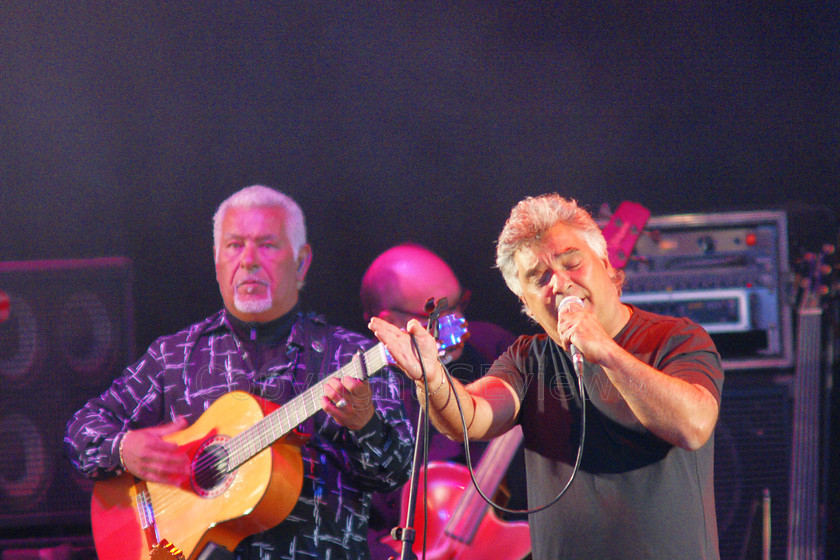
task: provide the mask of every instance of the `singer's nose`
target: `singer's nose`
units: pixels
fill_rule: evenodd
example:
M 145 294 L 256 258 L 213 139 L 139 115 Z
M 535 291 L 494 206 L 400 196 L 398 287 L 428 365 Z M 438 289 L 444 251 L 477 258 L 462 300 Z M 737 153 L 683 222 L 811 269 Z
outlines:
M 568 292 L 572 285 L 572 283 L 569 277 L 565 272 L 557 270 L 553 270 L 550 285 L 553 293 L 557 295 L 562 295 Z

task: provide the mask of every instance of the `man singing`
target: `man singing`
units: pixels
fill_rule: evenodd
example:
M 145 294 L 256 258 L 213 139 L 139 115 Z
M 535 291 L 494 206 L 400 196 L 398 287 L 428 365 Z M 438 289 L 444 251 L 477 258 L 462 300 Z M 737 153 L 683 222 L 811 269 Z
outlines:
M 713 438 L 724 378 L 719 356 L 708 334 L 692 321 L 653 314 L 620 302 L 622 274 L 610 265 L 605 239 L 591 216 L 574 202 L 552 194 L 526 198 L 514 207 L 497 243 L 497 264 L 507 284 L 523 304 L 525 312 L 543 328 L 544 334 L 520 337 L 492 366 L 486 376 L 466 386 L 444 375 L 433 340 L 416 320 L 404 332 L 376 317 L 368 325 L 421 391 L 425 374 L 430 392 L 430 416 L 440 431 L 456 439 L 463 437 L 462 421 L 456 401 L 461 403 L 469 438 L 494 438 L 519 423 L 525 436 L 529 508 L 544 506 L 574 478 L 558 502 L 529 516 L 534 559 L 617 560 L 715 560 L 719 558 L 713 487 Z M 577 373 L 571 351 L 583 357 Z M 410 337 L 416 337 L 420 358 L 413 352 Z M 578 468 L 575 461 L 581 443 L 584 449 Z

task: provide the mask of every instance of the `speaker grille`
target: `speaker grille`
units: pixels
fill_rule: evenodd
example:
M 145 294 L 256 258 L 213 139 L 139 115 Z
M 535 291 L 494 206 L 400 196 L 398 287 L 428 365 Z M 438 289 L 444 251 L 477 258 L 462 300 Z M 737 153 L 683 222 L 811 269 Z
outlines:
M 0 298 L 7 302 L 7 310 L 0 318 L 0 526 L 7 528 L 87 522 L 92 484 L 76 474 L 62 454 L 64 430 L 71 415 L 89 398 L 104 390 L 134 355 L 134 339 L 131 263 L 122 257 L 83 260 L 0 263 Z
M 784 558 L 786 553 L 788 496 L 788 476 L 790 464 L 791 396 L 788 387 L 781 385 L 762 387 L 737 387 L 724 390 L 719 420 L 715 436 L 715 492 L 721 556 L 722 560 L 742 560 L 755 557 L 756 543 L 760 544 L 762 522 L 760 506 L 765 490 L 769 490 L 771 507 L 771 558 Z

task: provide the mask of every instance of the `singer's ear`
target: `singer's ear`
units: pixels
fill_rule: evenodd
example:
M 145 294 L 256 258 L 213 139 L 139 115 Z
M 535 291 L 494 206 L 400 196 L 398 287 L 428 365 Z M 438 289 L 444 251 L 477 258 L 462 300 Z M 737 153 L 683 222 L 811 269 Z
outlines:
M 599 257 L 602 262 L 607 272 L 610 277 L 613 277 L 615 273 L 615 269 L 610 261 L 608 257 Z
M 519 296 L 520 301 L 522 304 L 522 308 L 525 315 L 534 320 L 534 316 L 532 312 L 528 306 L 524 298 L 525 297 Z

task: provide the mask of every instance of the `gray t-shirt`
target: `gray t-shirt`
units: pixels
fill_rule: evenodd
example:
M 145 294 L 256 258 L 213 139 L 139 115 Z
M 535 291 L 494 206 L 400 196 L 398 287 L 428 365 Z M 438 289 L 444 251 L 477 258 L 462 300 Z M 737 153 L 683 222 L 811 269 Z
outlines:
M 529 517 L 534 560 L 568 559 L 581 560 L 663 560 L 719 560 L 713 484 L 713 437 L 700 449 L 693 452 L 669 445 L 641 425 L 601 368 L 587 363 L 583 374 L 586 393 L 586 417 L 584 451 L 580 469 L 566 494 L 553 507 Z M 581 399 L 568 355 L 544 334 L 520 337 L 490 370 L 489 375 L 513 372 L 522 378 L 520 421 L 525 437 L 529 508 L 544 505 L 563 488 L 571 476 L 581 434 Z M 614 340 L 638 359 L 671 376 L 704 385 L 720 400 L 724 375 L 719 356 L 707 332 L 687 319 L 670 318 L 634 308 L 630 320 Z

